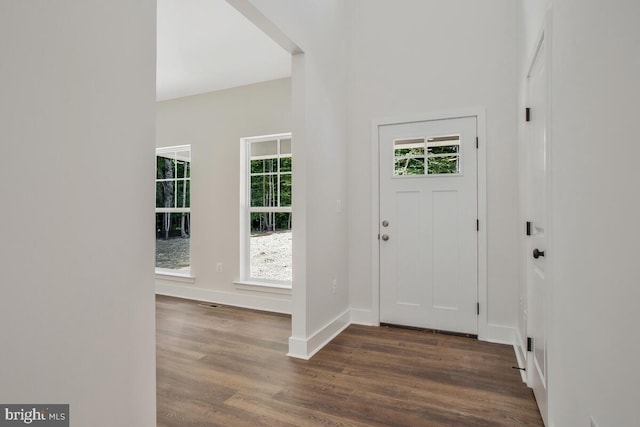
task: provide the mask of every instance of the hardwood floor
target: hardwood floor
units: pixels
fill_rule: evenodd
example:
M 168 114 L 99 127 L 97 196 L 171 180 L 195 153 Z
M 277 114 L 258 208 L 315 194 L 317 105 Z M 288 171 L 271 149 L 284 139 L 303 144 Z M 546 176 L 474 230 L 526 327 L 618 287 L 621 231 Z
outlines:
M 511 368 L 516 364 L 512 347 L 482 342 L 472 339 L 396 328 L 351 326 L 308 362 L 286 357 L 291 320 L 288 316 L 223 306 L 208 307 L 197 302 L 157 296 L 157 422 L 158 426 L 443 426 L 543 426 L 532 392 L 521 382 L 519 372 Z

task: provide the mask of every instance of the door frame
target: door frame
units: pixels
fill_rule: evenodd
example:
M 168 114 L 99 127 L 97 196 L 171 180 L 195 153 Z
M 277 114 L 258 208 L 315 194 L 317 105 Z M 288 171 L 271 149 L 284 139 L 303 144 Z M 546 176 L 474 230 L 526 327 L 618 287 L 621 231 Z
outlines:
M 371 233 L 372 255 L 371 261 L 372 269 L 372 289 L 372 319 L 375 325 L 380 325 L 380 251 L 378 238 L 380 218 L 380 189 L 379 172 L 380 168 L 379 131 L 380 126 L 459 118 L 475 117 L 477 125 L 477 135 L 479 142 L 477 154 L 477 213 L 480 225 L 478 233 L 477 247 L 478 263 L 478 291 L 477 299 L 480 306 L 480 313 L 478 317 L 478 339 L 488 341 L 511 343 L 513 338 L 499 333 L 492 335 L 488 324 L 487 311 L 488 304 L 487 281 L 487 206 L 486 183 L 486 115 L 484 107 L 475 107 L 466 109 L 410 115 L 406 115 L 373 120 L 371 129 L 372 141 L 372 226 Z
M 537 61 L 542 57 L 545 62 L 545 70 L 547 77 L 546 98 L 547 110 L 545 126 L 546 142 L 546 176 L 545 183 L 546 191 L 545 252 L 552 254 L 550 258 L 545 257 L 545 332 L 546 370 L 545 374 L 546 390 L 546 401 L 537 403 L 545 425 L 551 417 L 549 409 L 549 359 L 551 338 L 548 332 L 552 330 L 552 314 L 554 266 L 553 254 L 554 250 L 552 211 L 553 190 L 552 161 L 553 155 L 552 110 L 552 12 L 550 8 L 546 13 L 532 52 L 528 57 L 526 72 L 524 77 L 525 99 L 526 107 L 530 106 L 530 76 Z M 520 256 L 522 272 L 521 277 L 524 282 L 526 301 L 521 305 L 520 310 L 525 310 L 524 314 L 519 312 L 519 318 L 524 318 L 525 323 L 524 327 L 525 337 L 520 337 L 520 324 L 517 329 L 518 333 L 517 346 L 521 348 L 517 353 L 523 355 L 525 371 L 523 373 L 523 378 L 529 387 L 532 387 L 532 355 L 527 351 L 526 342 L 526 336 L 531 336 L 532 310 L 531 284 L 528 279 L 528 259 L 531 255 L 526 241 L 527 237 L 523 234 L 521 238 L 522 251 Z M 530 143 L 530 135 L 525 123 L 524 131 L 521 135 L 519 147 L 522 167 L 520 173 L 521 187 L 521 222 L 524 226 L 527 220 L 526 199 L 527 160 L 524 145 Z

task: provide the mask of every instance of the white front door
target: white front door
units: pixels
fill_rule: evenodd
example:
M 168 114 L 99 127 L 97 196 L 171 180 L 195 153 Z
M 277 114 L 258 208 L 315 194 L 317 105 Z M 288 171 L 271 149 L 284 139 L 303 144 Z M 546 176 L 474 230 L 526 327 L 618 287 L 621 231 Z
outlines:
M 546 251 L 547 231 L 547 186 L 548 142 L 547 138 L 548 96 L 548 79 L 546 47 L 543 39 L 528 76 L 529 116 L 525 146 L 526 184 L 526 211 L 527 219 L 526 270 L 528 305 L 527 332 L 530 350 L 527 357 L 528 385 L 532 387 L 543 419 L 547 423 L 547 300 L 546 259 L 549 255 Z
M 464 117 L 448 119 L 386 125 L 378 127 L 380 180 L 380 322 L 385 323 L 471 334 L 477 334 L 477 148 L 477 117 Z

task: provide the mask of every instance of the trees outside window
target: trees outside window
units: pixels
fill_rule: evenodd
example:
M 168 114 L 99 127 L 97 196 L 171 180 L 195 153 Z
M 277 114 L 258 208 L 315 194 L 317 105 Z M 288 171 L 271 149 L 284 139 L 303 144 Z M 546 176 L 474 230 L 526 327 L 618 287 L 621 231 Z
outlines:
M 460 135 L 447 135 L 435 137 L 406 139 L 399 139 L 394 141 L 394 176 L 426 175 L 458 174 L 461 172 L 460 167 Z
M 156 271 L 169 271 L 189 274 L 190 270 L 190 245 L 191 223 L 190 218 L 191 147 L 187 145 L 179 146 L 158 148 L 156 152 Z
M 243 280 L 270 283 L 290 286 L 292 270 L 292 216 L 291 212 L 292 196 L 292 175 L 291 134 L 275 135 L 242 139 L 245 166 L 242 169 L 243 194 L 241 195 L 243 224 L 241 233 L 242 245 L 241 275 Z

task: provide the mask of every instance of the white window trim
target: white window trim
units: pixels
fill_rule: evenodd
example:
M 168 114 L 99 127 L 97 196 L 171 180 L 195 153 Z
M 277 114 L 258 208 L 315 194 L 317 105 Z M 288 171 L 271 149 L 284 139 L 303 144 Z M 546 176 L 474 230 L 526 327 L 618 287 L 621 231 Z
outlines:
M 156 279 L 162 280 L 166 280 L 188 284 L 195 284 L 195 278 L 190 272 L 160 268 L 155 268 L 155 275 Z
M 193 284 L 196 278 L 192 275 L 191 260 L 190 258 L 190 266 L 189 270 L 177 270 L 155 267 L 155 272 L 156 278 L 173 280 Z M 171 153 L 175 154 L 175 160 L 191 161 L 191 147 L 190 143 L 185 145 L 181 145 L 156 148 L 156 157 L 163 154 Z M 166 208 L 161 208 L 155 207 L 155 213 L 191 213 L 191 207 L 185 208 L 180 207 Z M 156 176 L 155 183 L 173 181 L 176 179 L 168 179 L 164 178 L 158 179 Z M 189 151 L 189 158 L 181 157 L 176 153 Z M 190 257 L 191 258 L 191 246 L 189 249 Z M 188 179 L 191 183 L 191 173 Z
M 284 284 L 272 282 L 262 281 L 234 281 L 233 283 L 235 284 L 237 289 L 239 289 L 276 294 L 291 295 L 291 284 Z
M 255 290 L 266 292 L 272 292 L 289 294 L 292 288 L 292 283 L 289 281 L 277 281 L 254 278 L 250 276 L 250 228 L 249 224 L 250 214 L 254 212 L 292 212 L 292 207 L 250 207 L 250 174 L 248 173 L 250 162 L 250 144 L 257 142 L 269 141 L 276 139 L 292 139 L 292 133 L 281 133 L 279 134 L 240 138 L 240 145 L 240 264 L 239 280 L 234 281 L 238 289 Z M 290 157 L 290 155 L 282 155 L 278 154 L 281 157 Z M 271 156 L 264 156 L 265 159 Z
M 160 147 L 156 148 L 156 155 L 176 152 L 191 151 L 191 145 L 189 144 L 185 144 L 183 145 Z M 179 160 L 188 160 L 190 161 L 192 159 L 180 158 L 176 158 Z

